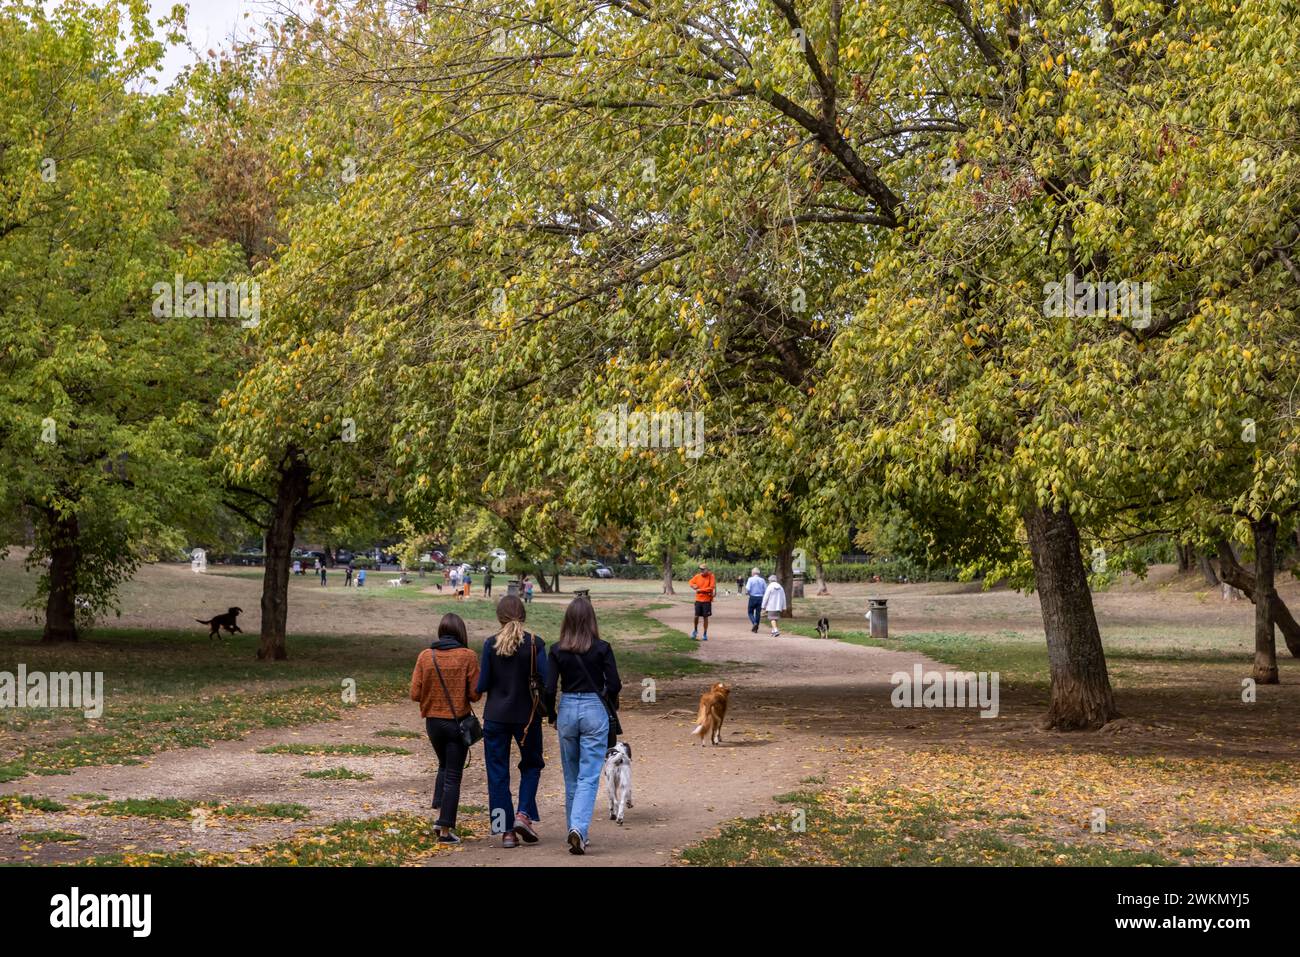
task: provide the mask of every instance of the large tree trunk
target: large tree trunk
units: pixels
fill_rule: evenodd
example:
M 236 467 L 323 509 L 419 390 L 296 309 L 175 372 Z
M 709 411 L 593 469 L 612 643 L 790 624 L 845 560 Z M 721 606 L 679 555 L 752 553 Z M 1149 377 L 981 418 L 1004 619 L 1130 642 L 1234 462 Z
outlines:
M 544 567 L 541 563 L 535 563 L 534 568 L 534 576 L 543 594 L 549 594 L 553 591 L 550 579 Z
M 1190 572 L 1192 556 L 1192 547 L 1186 544 L 1176 543 L 1175 545 L 1177 558 L 1178 572 L 1183 573 Z
M 793 538 L 785 538 L 779 546 L 776 558 L 776 573 L 787 597 L 787 609 L 782 613 L 782 618 L 794 618 L 793 603 L 794 599 L 793 590 L 793 559 L 794 543 Z
M 281 471 L 274 512 L 266 532 L 266 551 L 261 608 L 261 628 L 257 659 L 262 660 L 283 660 L 287 658 L 286 640 L 289 578 L 296 527 L 308 499 L 311 469 L 304 460 L 295 455 L 290 457 L 288 466 Z
M 1220 581 L 1209 558 L 1205 553 L 1198 550 L 1197 557 L 1200 569 L 1206 584 L 1212 587 L 1216 587 L 1220 585 Z
M 662 593 L 666 595 L 675 595 L 673 579 L 673 554 L 671 546 L 665 546 L 663 550 L 662 571 L 663 575 L 662 584 Z
M 77 573 L 80 561 L 79 524 L 75 514 L 63 514 L 47 511 L 51 537 L 49 583 L 42 643 L 77 641 L 79 637 L 76 624 Z
M 1274 631 L 1274 612 L 1277 599 L 1274 580 L 1277 522 L 1270 516 L 1266 515 L 1251 523 L 1253 532 L 1255 553 L 1255 651 L 1253 677 L 1256 682 L 1262 684 L 1279 684 Z
M 1057 730 L 1074 730 L 1100 727 L 1117 716 L 1091 595 L 1081 554 L 1079 532 L 1069 512 L 1034 507 L 1026 511 L 1024 520 L 1028 537 L 1048 647 L 1051 682 L 1050 703 L 1044 726 Z
M 1219 575 L 1225 583 L 1241 591 L 1250 600 L 1256 604 L 1256 578 L 1240 564 L 1227 540 L 1220 540 L 1219 546 L 1220 566 Z M 1275 625 L 1282 633 L 1289 652 L 1292 656 L 1300 658 L 1300 625 L 1274 588 L 1271 593 L 1271 617 Z

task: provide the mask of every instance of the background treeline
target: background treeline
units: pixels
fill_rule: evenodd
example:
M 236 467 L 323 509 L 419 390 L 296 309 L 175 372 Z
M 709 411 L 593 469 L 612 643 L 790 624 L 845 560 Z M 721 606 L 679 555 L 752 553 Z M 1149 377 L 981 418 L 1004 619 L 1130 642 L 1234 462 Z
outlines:
M 470 555 L 501 547 L 549 591 L 567 560 L 631 552 L 671 585 L 675 570 L 702 554 L 763 556 L 789 588 L 797 548 L 815 561 L 855 550 L 1038 591 L 1052 670 L 1049 727 L 1098 728 L 1117 713 L 1090 589 L 1121 570 L 1141 571 L 1162 540 L 1189 550 L 1255 602 L 1255 681 L 1280 681 L 1275 636 L 1300 655 L 1300 631 L 1276 584 L 1300 511 L 1300 188 L 1300 36 L 1290 0 L 1070 2 L 721 0 L 339 3 L 270 21 L 256 39 L 205 59 L 165 90 L 149 83 L 184 14 L 151 24 L 144 3 L 12 0 L 0 12 L 0 411 L 0 501 L 33 530 L 29 564 L 41 573 L 32 604 L 50 641 L 75 640 L 141 560 L 187 543 L 265 541 L 260 659 L 285 658 L 289 568 L 295 541 L 366 544 L 396 537 L 410 562 L 438 540 Z M 260 316 L 155 315 L 152 286 L 174 278 L 259 283 Z M 704 421 L 684 448 L 607 441 L 608 415 L 619 409 Z M 1123 286 L 1141 294 L 1118 303 L 1097 291 Z

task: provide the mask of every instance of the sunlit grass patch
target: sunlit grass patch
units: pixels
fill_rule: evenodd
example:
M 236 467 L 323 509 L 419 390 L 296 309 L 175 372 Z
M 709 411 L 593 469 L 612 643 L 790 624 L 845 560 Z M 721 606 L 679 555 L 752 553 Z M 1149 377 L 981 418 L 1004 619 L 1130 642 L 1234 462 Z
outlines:
M 172 798 L 141 798 L 106 802 L 92 805 L 90 811 L 107 816 L 136 817 L 159 819 L 188 819 L 194 811 L 199 810 L 225 817 L 237 818 L 302 820 L 310 816 L 310 810 L 301 804 L 291 803 L 247 804 L 228 804 L 217 802 L 192 801 Z
M 59 830 L 43 830 L 21 833 L 19 837 L 21 841 L 32 844 L 55 843 L 73 843 L 85 840 L 85 836 L 77 833 Z
M 353 771 L 345 767 L 303 772 L 302 777 L 310 779 L 323 780 L 348 780 L 367 781 L 373 779 L 373 775 L 367 773 Z
M 67 806 L 56 801 L 36 796 L 26 795 L 2 795 L 0 799 L 0 821 L 6 821 L 29 812 L 58 812 L 67 810 Z
M 300 756 L 355 755 L 369 756 L 378 755 L 408 755 L 413 753 L 406 749 L 394 746 L 361 744 L 281 744 L 258 749 L 257 754 L 293 755 Z
M 417 864 L 434 854 L 447 852 L 451 847 L 438 844 L 432 819 L 411 814 L 396 814 L 366 819 L 342 821 L 301 831 L 286 839 L 253 846 L 237 852 L 123 853 L 101 855 L 78 862 L 82 866 L 400 866 Z M 461 825 L 456 830 L 463 837 L 474 836 L 474 828 Z

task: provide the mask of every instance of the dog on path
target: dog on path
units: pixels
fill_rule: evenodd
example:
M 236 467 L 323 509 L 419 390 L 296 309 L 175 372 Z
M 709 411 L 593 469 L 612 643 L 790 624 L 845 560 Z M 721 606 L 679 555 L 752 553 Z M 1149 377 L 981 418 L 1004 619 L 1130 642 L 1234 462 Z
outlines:
M 720 682 L 715 684 L 701 696 L 696 726 L 691 733 L 700 737 L 702 745 L 706 739 L 715 746 L 721 743 L 721 728 L 726 714 L 729 697 L 730 686 Z
M 619 742 L 607 753 L 604 770 L 610 805 L 610 820 L 615 820 L 619 825 L 623 825 L 625 809 L 633 807 L 631 771 L 632 758 L 630 745 L 625 742 Z
M 237 607 L 230 607 L 226 613 L 215 616 L 207 620 L 195 619 L 198 623 L 210 626 L 210 640 L 219 636 L 220 631 L 223 627 L 229 634 L 242 633 L 237 623 L 238 616 L 242 613 L 242 609 Z

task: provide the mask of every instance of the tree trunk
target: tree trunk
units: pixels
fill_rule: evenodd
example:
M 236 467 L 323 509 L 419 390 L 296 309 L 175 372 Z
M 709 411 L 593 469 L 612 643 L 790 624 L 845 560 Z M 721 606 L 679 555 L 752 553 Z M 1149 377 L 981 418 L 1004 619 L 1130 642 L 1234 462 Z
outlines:
M 1048 647 L 1051 682 L 1050 703 L 1044 726 L 1057 730 L 1098 728 L 1117 716 L 1100 636 L 1080 549 L 1079 533 L 1070 513 L 1033 507 L 1026 511 L 1024 518 L 1033 564 Z
M 1207 585 L 1212 587 L 1216 587 L 1220 585 L 1220 581 L 1209 558 L 1204 552 L 1198 551 L 1197 556 L 1198 561 L 1201 572 Z
M 824 571 L 824 563 L 820 557 L 815 557 L 815 571 L 818 596 L 825 596 L 830 594 Z
M 1256 578 L 1240 565 L 1233 551 L 1226 541 L 1221 540 L 1219 545 L 1220 563 L 1220 576 L 1223 582 L 1241 591 L 1252 603 L 1256 603 Z M 1271 616 L 1275 626 L 1282 632 L 1289 653 L 1294 657 L 1300 658 L 1300 624 L 1274 589 L 1271 595 Z
M 781 617 L 794 618 L 793 605 L 793 559 L 794 543 L 792 538 L 786 538 L 779 547 L 776 558 L 776 573 L 787 597 L 787 607 Z
M 665 546 L 663 553 L 663 557 L 662 570 L 663 574 L 662 585 L 662 593 L 666 595 L 675 595 L 673 579 L 673 554 L 671 546 Z
M 1179 574 L 1190 571 L 1192 555 L 1192 549 L 1190 545 L 1180 544 L 1175 544 Z
M 75 514 L 60 515 L 51 510 L 47 514 L 49 518 L 51 541 L 48 591 L 44 627 L 41 642 L 46 643 L 77 641 L 79 637 L 76 624 L 77 573 L 80 561 L 79 524 Z
M 543 565 L 539 563 L 535 563 L 534 568 L 534 576 L 543 594 L 550 594 L 552 590 L 551 582 Z
M 1279 684 L 1274 631 L 1274 613 L 1277 597 L 1274 582 L 1277 523 L 1271 516 L 1266 515 L 1251 523 L 1254 538 L 1255 558 L 1255 591 L 1257 598 L 1255 602 L 1255 651 L 1253 677 L 1256 682 L 1262 684 Z
M 308 498 L 311 471 L 305 460 L 293 454 L 287 467 L 281 471 L 274 512 L 266 532 L 266 551 L 261 608 L 261 628 L 257 659 L 262 660 L 283 660 L 287 658 L 286 640 L 289 578 L 296 527 Z

